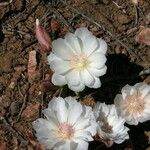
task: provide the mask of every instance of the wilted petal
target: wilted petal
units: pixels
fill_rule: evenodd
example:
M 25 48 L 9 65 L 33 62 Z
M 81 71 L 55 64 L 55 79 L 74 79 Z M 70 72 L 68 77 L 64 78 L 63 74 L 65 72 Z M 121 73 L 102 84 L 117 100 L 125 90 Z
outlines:
M 97 103 L 94 109 L 94 113 L 96 114 L 98 126 L 98 134 L 100 138 L 104 141 L 114 141 L 114 142 L 119 144 L 123 142 L 124 141 L 129 138 L 129 137 L 128 133 L 127 133 L 129 129 L 128 128 L 124 126 L 125 120 L 119 116 L 118 116 L 115 105 L 107 105 L 104 103 Z

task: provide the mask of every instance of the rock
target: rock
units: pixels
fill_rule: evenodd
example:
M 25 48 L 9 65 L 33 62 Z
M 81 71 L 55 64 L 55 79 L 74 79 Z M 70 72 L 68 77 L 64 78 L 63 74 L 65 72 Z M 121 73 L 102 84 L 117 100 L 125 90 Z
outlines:
M 119 23 L 123 25 L 123 24 L 127 24 L 131 21 L 129 17 L 126 15 L 121 15 L 123 14 L 119 15 L 118 15 L 117 19 Z

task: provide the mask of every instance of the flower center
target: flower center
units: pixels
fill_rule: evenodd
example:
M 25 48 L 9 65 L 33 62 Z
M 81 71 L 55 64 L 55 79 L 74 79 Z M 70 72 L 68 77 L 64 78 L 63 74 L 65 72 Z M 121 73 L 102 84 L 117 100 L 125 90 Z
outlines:
M 58 137 L 65 140 L 65 139 L 69 139 L 73 137 L 74 133 L 74 130 L 72 126 L 67 123 L 61 123 L 58 128 Z
M 128 96 L 127 97 L 127 107 L 129 112 L 135 113 L 139 113 L 143 112 L 145 104 L 145 103 L 139 96 L 135 95 L 130 95 Z
M 88 67 L 89 63 L 88 58 L 86 55 L 82 54 L 78 55 L 74 55 L 71 60 L 70 63 L 71 67 L 72 67 L 77 70 L 79 70 L 79 71 L 84 69 Z

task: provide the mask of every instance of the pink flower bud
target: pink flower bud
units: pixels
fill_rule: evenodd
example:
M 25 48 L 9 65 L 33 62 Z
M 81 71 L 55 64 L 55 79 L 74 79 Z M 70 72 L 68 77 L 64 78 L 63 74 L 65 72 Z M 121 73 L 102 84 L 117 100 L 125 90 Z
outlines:
M 51 42 L 52 42 L 50 37 L 46 31 L 42 26 L 41 27 L 38 19 L 36 19 L 36 37 L 41 47 L 44 52 L 49 52 L 51 49 Z

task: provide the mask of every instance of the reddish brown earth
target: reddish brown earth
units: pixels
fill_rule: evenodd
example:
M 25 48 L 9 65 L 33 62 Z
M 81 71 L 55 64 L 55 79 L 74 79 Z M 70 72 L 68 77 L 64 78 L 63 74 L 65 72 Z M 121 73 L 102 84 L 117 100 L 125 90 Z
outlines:
M 127 83 L 132 85 L 138 82 L 143 81 L 150 83 L 150 75 L 145 75 L 138 77 L 139 72 L 150 67 L 150 46 L 142 44 L 140 44 L 135 40 L 138 33 L 145 27 L 150 27 L 150 0 L 139 0 L 138 9 L 138 18 L 136 24 L 135 14 L 136 10 L 133 4 L 130 0 L 117 0 L 113 2 L 112 0 L 70 0 L 67 5 L 62 3 L 58 0 L 52 6 L 51 1 L 41 0 L 13 0 L 11 4 L 0 6 L 0 118 L 0 150 L 31 150 L 35 149 L 40 150 L 45 150 L 36 140 L 34 136 L 34 131 L 31 124 L 34 119 L 41 117 L 41 110 L 46 107 L 51 97 L 56 96 L 59 94 L 57 87 L 53 86 L 50 80 L 52 73 L 46 61 L 46 55 L 39 46 L 35 37 L 35 19 L 38 18 L 42 20 L 42 24 L 47 30 L 53 39 L 64 36 L 66 32 L 74 30 L 79 27 L 84 26 L 93 32 L 97 37 L 101 37 L 106 40 L 109 46 L 107 58 L 108 58 L 107 64 L 108 68 L 107 74 L 102 77 L 103 86 L 95 92 L 94 90 L 88 89 L 81 93 L 81 97 L 94 92 L 93 96 L 95 100 L 108 103 L 112 103 L 115 96 L 120 90 L 122 86 L 126 85 Z M 114 144 L 111 148 L 107 148 L 99 142 L 94 142 L 90 143 L 89 150 L 146 150 L 148 147 L 148 140 L 143 131 L 150 131 L 150 122 L 146 122 L 135 127 L 133 126 L 128 127 L 132 130 L 129 132 L 131 139 L 119 145 Z M 27 72 L 29 53 L 32 49 L 36 51 L 36 58 L 37 64 L 36 71 L 36 75 L 33 79 L 29 80 Z M 64 96 L 73 95 L 73 93 L 66 88 L 62 94 Z M 78 15 L 72 7 L 82 11 Z M 51 26 L 51 22 L 54 18 L 57 23 Z M 99 27 L 92 22 L 94 20 L 102 27 Z M 119 43 L 118 40 L 119 39 L 123 44 Z M 0 0 L 0 4 L 4 1 Z

